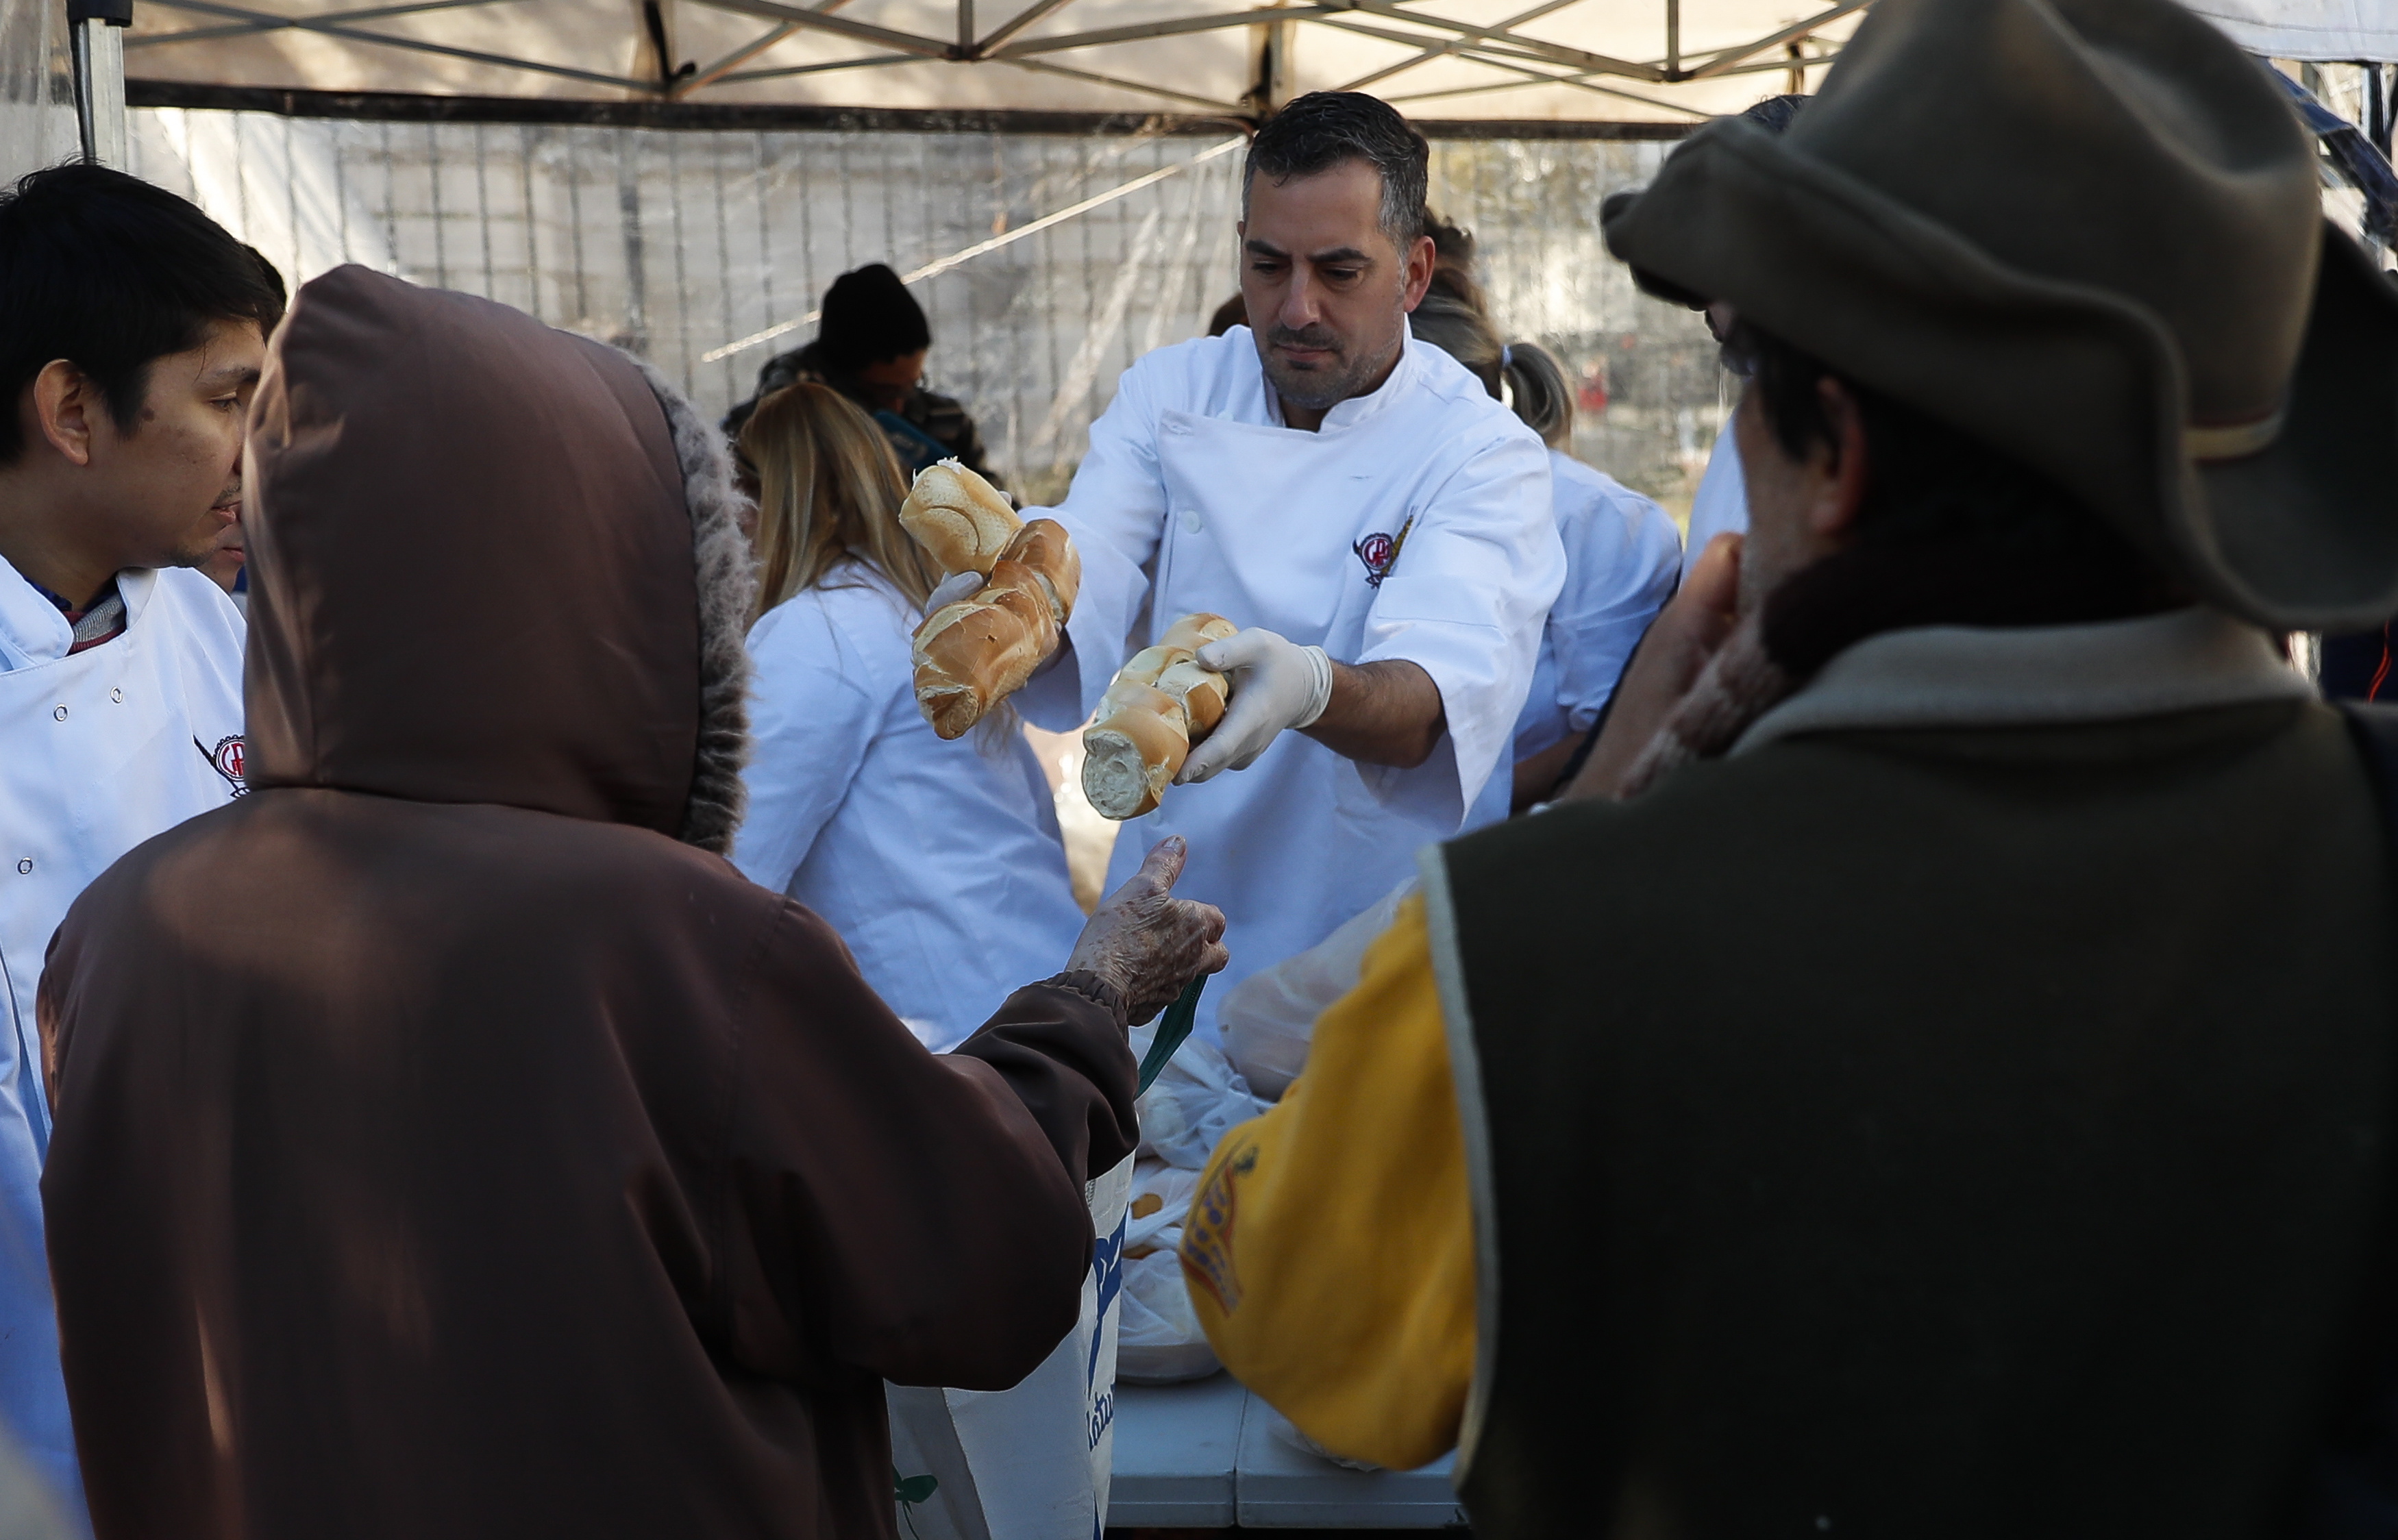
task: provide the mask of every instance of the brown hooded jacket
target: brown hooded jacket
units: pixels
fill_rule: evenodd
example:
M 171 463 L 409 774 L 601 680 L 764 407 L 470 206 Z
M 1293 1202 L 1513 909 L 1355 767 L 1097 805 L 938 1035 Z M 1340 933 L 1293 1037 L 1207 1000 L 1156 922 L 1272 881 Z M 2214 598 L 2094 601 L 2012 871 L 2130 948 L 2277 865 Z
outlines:
M 40 1006 L 57 1126 L 45 1186 L 67 1377 L 93 1518 L 101 1537 L 879 1536 L 895 1528 L 882 1382 L 1002 1388 L 1026 1374 L 1072 1325 L 1091 1239 L 1081 1185 L 1131 1151 L 1133 1069 L 1112 991 L 1079 974 L 1020 990 L 954 1055 L 928 1055 L 862 982 L 837 937 L 804 908 L 746 882 L 720 855 L 737 821 L 747 575 L 721 448 L 676 393 L 622 355 L 497 305 L 345 267 L 305 287 L 275 341 L 252 420 L 249 797 L 137 848 L 85 892 L 55 939 Z

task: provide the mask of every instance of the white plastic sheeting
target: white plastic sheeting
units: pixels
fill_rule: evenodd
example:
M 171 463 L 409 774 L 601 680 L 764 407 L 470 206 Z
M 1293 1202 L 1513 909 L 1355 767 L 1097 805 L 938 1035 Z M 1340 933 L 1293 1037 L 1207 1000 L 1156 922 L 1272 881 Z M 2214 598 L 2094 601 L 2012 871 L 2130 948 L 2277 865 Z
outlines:
M 487 296 L 643 353 L 679 378 L 711 413 L 746 395 L 766 358 L 814 335 L 812 325 L 712 360 L 728 344 L 807 315 L 837 273 L 876 260 L 907 273 L 1160 171 L 1175 173 L 916 284 L 935 334 L 930 382 L 967 402 L 1003 474 L 1036 495 L 1060 490 L 1123 368 L 1150 348 L 1195 335 L 1233 287 L 1239 155 L 1204 156 L 1219 136 L 1101 137 L 806 131 L 765 132 L 311 120 L 260 114 L 148 108 L 134 112 L 135 169 L 194 200 L 263 251 L 294 284 L 345 260 Z M 1588 388 L 1578 448 L 1592 462 L 1667 501 L 1681 498 L 1721 419 L 1718 371 L 1704 328 L 1690 313 L 1635 294 L 1625 269 L 1604 256 L 1595 216 L 1604 194 L 1650 176 L 1666 146 L 1610 141 L 1441 141 L 1433 151 L 1433 201 L 1478 233 L 1494 310 L 1512 336 L 1549 344 Z
M 0 0 L 0 180 L 8 180 L 74 154 L 79 149 L 69 64 L 65 49 L 66 25 L 61 0 Z
M 2186 0 L 2192 9 L 2216 22 L 2247 51 L 2269 58 L 2308 61 L 2398 61 L 2398 0 Z

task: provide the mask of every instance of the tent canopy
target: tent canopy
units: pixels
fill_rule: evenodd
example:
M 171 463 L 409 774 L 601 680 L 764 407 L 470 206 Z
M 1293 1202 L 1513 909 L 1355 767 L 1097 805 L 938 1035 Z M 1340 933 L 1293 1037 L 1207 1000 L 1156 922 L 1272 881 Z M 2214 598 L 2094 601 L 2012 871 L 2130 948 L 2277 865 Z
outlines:
M 2192 9 L 2216 22 L 2246 50 L 2263 57 L 2310 62 L 2387 62 L 2398 60 L 2398 7 L 2390 0 L 2187 0 Z
M 1291 0 L 1250 7 L 1217 0 L 141 0 L 126 43 L 126 74 L 134 81 L 325 91 L 821 107 L 1249 116 L 1307 89 L 1372 89 L 1420 119 L 1688 125 L 1786 89 L 1812 89 L 1870 0 Z

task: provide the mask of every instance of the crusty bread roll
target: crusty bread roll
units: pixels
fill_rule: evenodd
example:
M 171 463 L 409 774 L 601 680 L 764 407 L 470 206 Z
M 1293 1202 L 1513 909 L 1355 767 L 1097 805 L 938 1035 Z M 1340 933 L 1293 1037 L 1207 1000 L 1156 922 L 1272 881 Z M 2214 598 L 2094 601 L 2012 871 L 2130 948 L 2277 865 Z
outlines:
M 945 459 L 919 472 L 897 515 L 901 525 L 949 577 L 968 570 L 989 575 L 1022 526 L 1007 499 L 981 476 L 954 459 Z
M 1213 613 L 1200 612 L 1185 616 L 1174 623 L 1159 639 L 1156 645 L 1163 648 L 1179 648 L 1195 652 L 1201 647 L 1210 642 L 1226 639 L 1236 634 L 1239 628 L 1224 617 Z
M 1176 700 L 1183 708 L 1191 742 L 1195 743 L 1214 729 L 1222 716 L 1228 703 L 1229 690 L 1226 676 L 1206 668 L 1193 657 L 1177 662 L 1161 673 L 1156 688 Z
M 1192 747 L 1220 721 L 1229 694 L 1225 677 L 1197 663 L 1194 648 L 1233 635 L 1237 628 L 1219 615 L 1186 616 L 1170 627 L 1159 644 L 1134 655 L 1112 681 L 1092 726 L 1084 734 L 1083 784 L 1087 800 L 1104 816 L 1119 821 L 1139 816 L 1156 808 Z
M 992 706 L 1018 689 L 1058 648 L 1060 629 L 1071 614 L 1079 585 L 1080 561 L 1064 529 L 1051 520 L 1039 519 L 1022 526 L 990 569 L 988 583 L 970 599 L 952 604 L 929 616 L 916 633 L 912 652 L 918 704 L 938 737 L 951 741 L 970 730 Z
M 1071 617 L 1078 593 L 1081 571 L 1080 557 L 1063 526 L 1044 517 L 1023 524 L 1003 554 L 1002 559 L 1024 564 L 1036 571 L 1051 598 L 1058 621 L 1061 624 Z

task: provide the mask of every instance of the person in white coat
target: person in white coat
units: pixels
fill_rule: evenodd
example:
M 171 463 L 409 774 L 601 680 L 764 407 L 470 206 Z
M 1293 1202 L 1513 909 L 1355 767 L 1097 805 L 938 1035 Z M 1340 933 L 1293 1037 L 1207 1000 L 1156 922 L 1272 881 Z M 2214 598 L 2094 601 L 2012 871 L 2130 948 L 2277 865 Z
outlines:
M 0 382 L 12 409 L 0 418 L 0 1417 L 79 1523 L 81 1497 L 46 1259 L 39 1182 L 50 1134 L 34 998 L 49 939 L 74 899 L 117 858 L 153 836 L 243 794 L 243 620 L 224 594 L 197 569 L 238 516 L 245 416 L 281 301 L 249 252 L 188 202 L 97 165 L 36 171 L 0 194 Z
M 745 475 L 757 490 L 761 611 L 751 629 L 753 757 L 745 775 L 748 810 L 732 856 L 744 874 L 814 908 L 846 942 L 866 981 L 936 1052 L 958 1046 L 1018 984 L 1071 953 L 1085 918 L 1073 896 L 1049 787 L 1014 712 L 1003 706 L 961 739 L 941 741 L 917 707 L 910 642 L 939 573 L 896 520 L 906 488 L 885 435 L 859 408 L 829 385 L 802 382 L 761 398 L 737 441 Z M 888 1392 L 896 1468 L 903 1481 L 931 1476 L 909 1520 L 920 1540 L 1084 1540 L 1104 1521 L 1123 1228 L 1130 1161 L 1090 1185 L 1096 1248 L 1078 1326 L 1021 1386 L 998 1394 L 895 1386 Z
M 1037 725 L 1066 730 L 1094 707 L 1125 658 L 1187 612 L 1218 612 L 1244 629 L 1200 654 L 1233 677 L 1228 715 L 1189 757 L 1162 804 L 1119 841 L 1112 869 L 1125 872 L 1163 834 L 1188 837 L 1187 889 L 1226 913 L 1230 984 L 1316 943 L 1408 873 L 1416 848 L 1456 834 L 1495 769 L 1503 773 L 1547 611 L 1565 576 L 1543 446 L 1454 358 L 1408 338 L 1407 317 L 1431 281 L 1434 245 L 1423 234 L 1426 142 L 1386 103 L 1354 93 L 1317 93 L 1293 100 L 1261 128 L 1249 152 L 1240 250 L 1248 326 L 1150 354 L 1125 372 L 1056 516 L 1073 535 L 1084 559 L 1082 596 L 1068 628 L 1069 663 L 1049 669 L 1017 697 Z M 1215 1038 L 1214 990 L 1200 1008 L 1196 1030 Z
M 1569 454 L 1573 424 L 1572 396 L 1561 368 L 1546 351 L 1530 342 L 1503 343 L 1486 315 L 1437 282 L 1409 318 L 1412 334 L 1458 358 L 1542 438 L 1550 450 L 1553 508 L 1567 557 L 1568 577 L 1544 625 L 1532 686 L 1513 734 L 1511 776 L 1493 775 L 1469 819 L 1470 827 L 1498 822 L 1549 797 L 1574 750 L 1603 712 L 1636 645 L 1679 582 L 1681 537 L 1661 506 Z
M 1725 534 L 1745 534 L 1749 522 L 1745 477 L 1734 435 L 1727 429 L 1718 434 L 1692 499 L 1683 565 L 1685 577 L 1714 538 Z
M 911 638 L 939 572 L 896 521 L 905 489 L 898 466 L 871 420 L 831 387 L 804 382 L 766 396 L 745 423 L 738 447 L 759 487 L 760 610 L 751 631 L 753 758 L 746 773 L 749 807 L 732 858 L 750 879 L 807 904 L 842 935 L 865 977 L 930 1049 L 942 1052 L 973 1033 L 1018 981 L 1070 950 L 1085 919 L 1073 895 L 1051 795 L 1037 757 L 1006 710 L 954 742 L 938 739 L 914 698 Z

